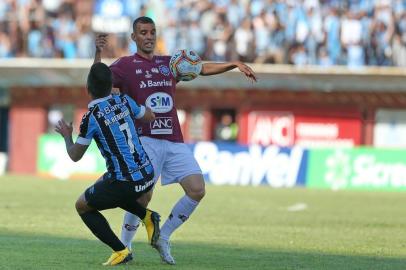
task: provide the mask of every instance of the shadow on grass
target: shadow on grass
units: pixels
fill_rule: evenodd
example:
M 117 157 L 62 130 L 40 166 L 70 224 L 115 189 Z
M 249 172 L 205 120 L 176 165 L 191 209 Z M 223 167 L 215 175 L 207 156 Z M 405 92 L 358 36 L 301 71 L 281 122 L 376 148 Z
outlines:
M 406 269 L 406 258 L 388 258 L 365 256 L 336 255 L 297 251 L 281 251 L 273 249 L 257 249 L 214 244 L 178 242 L 174 242 L 173 253 L 177 261 L 177 266 L 163 265 L 160 261 L 158 254 L 145 243 L 134 242 L 135 261 L 128 265 L 122 266 L 118 269 L 234 269 L 254 270 L 271 269 L 338 269 L 343 270 L 354 269 L 382 270 L 386 269 L 397 270 Z M 106 269 L 100 265 L 110 254 L 110 249 L 96 240 L 89 240 L 70 238 L 64 238 L 46 235 L 31 235 L 0 231 L 0 269 L 92 269 Z

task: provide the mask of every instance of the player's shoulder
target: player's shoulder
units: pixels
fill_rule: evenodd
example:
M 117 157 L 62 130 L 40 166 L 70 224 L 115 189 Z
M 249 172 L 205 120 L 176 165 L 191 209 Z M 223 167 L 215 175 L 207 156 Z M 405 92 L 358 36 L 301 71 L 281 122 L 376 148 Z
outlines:
M 134 58 L 134 56 L 132 55 L 127 55 L 129 56 L 124 56 L 119 58 L 113 62 L 110 66 L 112 67 L 117 66 L 125 65 L 132 62 Z
M 91 107 L 82 117 L 81 121 L 81 125 L 84 125 L 89 123 L 91 116 L 92 118 L 93 109 L 95 108 Z
M 112 98 L 121 103 L 127 103 L 130 98 L 127 94 L 123 93 L 117 93 L 112 95 Z

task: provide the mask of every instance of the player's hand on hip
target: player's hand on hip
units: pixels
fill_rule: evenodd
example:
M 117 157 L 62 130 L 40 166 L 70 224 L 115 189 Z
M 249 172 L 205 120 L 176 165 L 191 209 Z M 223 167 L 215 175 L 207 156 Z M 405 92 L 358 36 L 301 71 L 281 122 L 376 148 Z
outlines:
M 73 131 L 73 129 L 72 122 L 68 124 L 62 119 L 58 121 L 58 123 L 55 128 L 55 131 L 60 134 L 60 135 L 64 137 L 71 136 Z
M 236 65 L 239 70 L 243 73 L 245 74 L 245 75 L 252 83 L 257 82 L 257 78 L 255 72 L 247 65 L 241 62 L 236 62 Z
M 95 41 L 96 51 L 101 52 L 106 47 L 108 38 L 108 34 L 104 33 L 97 33 L 96 36 Z

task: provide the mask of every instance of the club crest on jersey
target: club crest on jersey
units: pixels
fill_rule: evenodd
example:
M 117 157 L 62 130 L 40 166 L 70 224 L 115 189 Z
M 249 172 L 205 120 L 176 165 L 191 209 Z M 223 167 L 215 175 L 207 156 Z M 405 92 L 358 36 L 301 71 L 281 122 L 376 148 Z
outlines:
M 165 76 L 169 76 L 170 72 L 169 67 L 168 67 L 164 65 L 160 65 L 159 68 L 160 73 L 164 75 Z

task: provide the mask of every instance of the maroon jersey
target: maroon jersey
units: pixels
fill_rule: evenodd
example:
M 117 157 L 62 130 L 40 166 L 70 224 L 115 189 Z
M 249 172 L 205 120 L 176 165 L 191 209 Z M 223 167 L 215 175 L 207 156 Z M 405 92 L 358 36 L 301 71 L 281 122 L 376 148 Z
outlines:
M 127 94 L 138 103 L 146 106 L 152 109 L 157 118 L 151 123 L 143 123 L 136 119 L 139 136 L 145 136 L 177 142 L 183 142 L 183 138 L 175 106 L 174 96 L 176 87 L 176 81 L 169 69 L 170 56 L 154 56 L 152 60 L 147 59 L 137 54 L 131 56 L 127 56 L 120 58 L 110 66 L 113 76 L 113 87 L 119 88 L 121 92 Z

